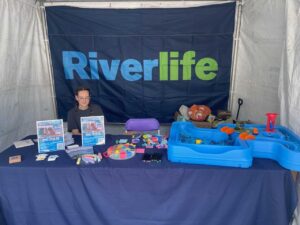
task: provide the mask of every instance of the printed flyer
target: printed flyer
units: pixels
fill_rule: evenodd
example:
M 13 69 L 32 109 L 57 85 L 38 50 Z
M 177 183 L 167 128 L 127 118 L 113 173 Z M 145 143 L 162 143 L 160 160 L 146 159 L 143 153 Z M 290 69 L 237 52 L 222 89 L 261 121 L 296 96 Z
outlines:
M 65 150 L 64 137 L 63 121 L 64 120 L 60 119 L 58 120 L 53 120 L 37 121 L 36 124 L 37 130 L 38 150 L 39 153 L 50 152 L 60 150 Z
M 81 124 L 82 142 L 82 146 L 89 146 L 100 145 L 105 144 L 105 133 L 104 120 L 104 116 L 91 116 L 89 117 L 81 117 Z

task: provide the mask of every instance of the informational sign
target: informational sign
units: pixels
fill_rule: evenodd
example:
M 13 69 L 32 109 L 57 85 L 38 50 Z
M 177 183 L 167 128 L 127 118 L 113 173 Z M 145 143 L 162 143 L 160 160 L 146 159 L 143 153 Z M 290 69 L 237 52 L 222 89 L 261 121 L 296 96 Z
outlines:
M 81 126 L 82 142 L 82 146 L 89 146 L 100 145 L 105 144 L 105 131 L 104 120 L 104 116 L 91 116 L 89 117 L 81 117 Z
M 185 8 L 112 9 L 80 8 L 60 6 L 46 8 L 47 23 L 54 77 L 58 116 L 65 119 L 68 110 L 74 106 L 74 91 L 79 86 L 88 86 L 91 91 L 91 101 L 101 106 L 108 122 L 124 122 L 130 118 L 143 118 L 152 117 L 156 118 L 161 122 L 172 122 L 174 115 L 181 105 L 207 105 L 215 112 L 220 109 L 226 110 L 229 94 L 232 52 L 236 2 L 222 4 Z
M 65 148 L 64 137 L 63 120 L 61 119 L 57 119 L 59 120 L 51 120 L 37 121 L 36 123 L 37 131 L 38 151 L 40 153 L 50 152 L 60 150 L 64 150 Z

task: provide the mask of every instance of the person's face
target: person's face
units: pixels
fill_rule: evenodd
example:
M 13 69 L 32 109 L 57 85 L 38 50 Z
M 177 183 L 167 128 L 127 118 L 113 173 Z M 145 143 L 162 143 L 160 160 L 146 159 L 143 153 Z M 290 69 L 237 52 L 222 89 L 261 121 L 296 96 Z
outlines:
M 79 105 L 79 108 L 88 108 L 89 102 L 90 102 L 90 98 L 89 91 L 85 90 L 83 90 L 81 91 L 78 92 L 78 95 L 75 96 L 76 99 Z

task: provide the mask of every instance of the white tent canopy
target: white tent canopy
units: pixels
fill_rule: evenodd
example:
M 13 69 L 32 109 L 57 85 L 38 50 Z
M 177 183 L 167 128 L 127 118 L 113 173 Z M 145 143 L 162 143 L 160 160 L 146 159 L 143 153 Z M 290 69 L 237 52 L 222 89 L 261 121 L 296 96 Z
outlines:
M 239 120 L 249 120 L 259 123 L 265 123 L 265 112 L 278 112 L 282 123 L 300 135 L 300 120 L 297 116 L 300 107 L 299 100 L 299 67 L 296 62 L 299 57 L 299 43 L 300 39 L 298 34 L 299 0 L 244 0 L 237 2 L 236 30 L 234 38 L 234 49 L 232 71 L 232 85 L 230 95 L 229 109 L 236 115 L 238 98 L 245 100 L 241 108 Z M 127 8 L 152 7 L 189 7 L 207 4 L 220 4 L 229 1 L 141 1 L 137 2 L 131 1 L 94 1 L 90 2 L 82 1 L 69 1 L 1 0 L 0 5 L 2 19 L 0 23 L 0 55 L 2 63 L 0 74 L 1 87 L 0 92 L 3 104 L 0 111 L 0 149 L 2 150 L 16 140 L 35 133 L 35 124 L 36 120 L 52 119 L 56 118 L 51 66 L 48 42 L 45 26 L 44 5 L 55 5 L 60 4 L 87 7 L 104 7 Z

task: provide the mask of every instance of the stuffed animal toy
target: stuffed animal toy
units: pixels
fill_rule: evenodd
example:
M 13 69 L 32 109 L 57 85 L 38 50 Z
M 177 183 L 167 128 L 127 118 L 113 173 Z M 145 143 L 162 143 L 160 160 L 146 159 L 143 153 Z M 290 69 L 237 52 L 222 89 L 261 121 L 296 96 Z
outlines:
M 206 120 L 207 117 L 211 114 L 211 110 L 208 106 L 202 105 L 195 105 L 195 104 L 191 106 L 188 111 L 188 114 L 191 119 L 197 121 L 202 121 Z

